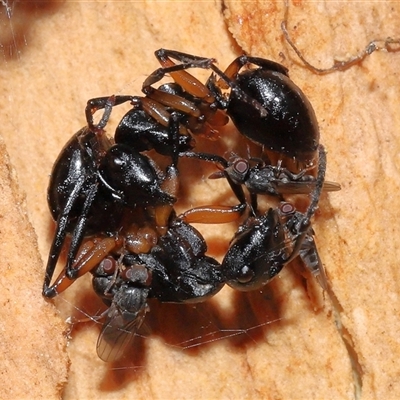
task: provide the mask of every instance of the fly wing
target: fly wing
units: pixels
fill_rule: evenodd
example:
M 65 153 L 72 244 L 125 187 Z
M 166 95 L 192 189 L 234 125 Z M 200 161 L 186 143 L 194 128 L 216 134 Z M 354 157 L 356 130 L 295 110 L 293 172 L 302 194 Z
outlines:
M 280 194 L 307 194 L 312 192 L 315 188 L 316 180 L 312 180 L 308 181 L 293 181 L 279 182 L 279 181 L 275 183 L 276 187 L 276 192 Z M 325 181 L 322 190 L 325 192 L 330 192 L 337 191 L 341 190 L 341 185 L 335 182 Z
M 137 312 L 133 313 L 125 311 L 122 312 L 115 304 L 112 304 L 109 310 L 107 319 L 98 338 L 96 350 L 99 358 L 106 362 L 113 362 L 118 360 L 125 354 L 125 350 L 131 346 L 137 332 L 141 326 L 148 308 L 147 304 L 144 304 L 142 308 Z

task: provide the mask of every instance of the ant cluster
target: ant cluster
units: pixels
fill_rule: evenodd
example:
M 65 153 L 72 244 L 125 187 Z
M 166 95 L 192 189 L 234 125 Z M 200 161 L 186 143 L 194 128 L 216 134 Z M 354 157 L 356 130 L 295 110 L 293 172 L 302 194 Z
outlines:
M 313 108 L 304 94 L 289 78 L 287 69 L 278 63 L 260 58 L 242 56 L 234 60 L 223 73 L 212 59 L 161 49 L 154 54 L 162 65 L 143 82 L 143 96 L 110 96 L 89 100 L 86 109 L 87 125 L 75 134 L 64 147 L 54 165 L 48 191 L 48 202 L 56 227 L 46 269 L 43 291 L 45 298 L 52 298 L 65 290 L 78 278 L 89 272 L 93 275 L 93 289 L 108 307 L 103 316 L 105 321 L 97 343 L 97 354 L 105 361 L 115 361 L 123 355 L 148 312 L 147 298 L 155 298 L 162 302 L 202 302 L 214 295 L 226 284 L 237 290 L 248 291 L 261 288 L 277 275 L 284 266 L 299 256 L 324 289 L 328 287 L 324 269 L 316 248 L 311 220 L 316 211 L 322 190 L 335 191 L 341 189 L 338 184 L 324 181 L 326 166 L 326 152 L 319 142 L 319 129 Z M 177 215 L 174 206 L 179 196 L 180 171 L 179 162 L 181 158 L 192 158 L 215 165 L 219 169 L 211 177 L 225 178 L 239 203 L 232 206 L 200 206 Z M 195 136 L 213 137 L 230 119 L 243 138 L 257 146 L 262 154 L 261 158 L 226 158 L 221 154 L 198 152 Z M 240 220 L 240 224 L 221 263 L 207 255 L 207 242 L 191 223 L 225 223 Z M 132 107 L 119 122 L 112 139 L 104 133 L 113 108 L 127 101 Z M 283 196 L 293 194 L 306 197 L 309 204 L 303 213 Z M 261 212 L 258 202 L 259 196 L 269 196 L 279 200 L 279 205 Z M 196 68 L 212 70 L 212 74 L 205 85 L 187 71 Z M 53 280 L 55 269 L 63 249 L 67 250 L 66 263 L 59 276 Z M 99 109 L 105 110 L 101 120 L 95 125 L 93 115 Z M 155 153 L 168 162 L 164 168 L 150 155 Z M 297 166 L 296 170 L 282 166 L 282 159 L 288 159 Z M 153 88 L 167 74 L 172 77 L 173 81 Z M 277 154 L 280 162 L 272 163 L 266 152 Z

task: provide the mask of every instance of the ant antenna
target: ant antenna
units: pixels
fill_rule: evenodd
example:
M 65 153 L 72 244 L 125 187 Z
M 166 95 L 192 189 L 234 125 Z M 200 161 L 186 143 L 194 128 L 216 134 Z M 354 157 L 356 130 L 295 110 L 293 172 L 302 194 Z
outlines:
M 105 126 L 106 126 L 111 114 L 113 106 L 115 105 L 115 99 L 116 101 L 115 95 L 111 95 L 107 100 L 104 105 L 104 112 L 102 117 L 98 124 L 94 124 L 93 119 L 93 114 L 97 111 L 99 107 L 93 102 L 89 101 L 85 110 L 86 118 L 88 125 L 89 129 L 93 131 L 102 131 Z

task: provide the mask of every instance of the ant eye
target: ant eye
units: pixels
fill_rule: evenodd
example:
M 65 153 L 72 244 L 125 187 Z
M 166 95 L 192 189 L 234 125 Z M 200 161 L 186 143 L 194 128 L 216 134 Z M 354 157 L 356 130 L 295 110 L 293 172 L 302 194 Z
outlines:
M 247 266 L 243 266 L 241 269 L 240 273 L 237 278 L 237 281 L 240 283 L 244 283 L 242 284 L 249 283 L 254 277 L 254 271 Z
M 233 165 L 235 172 L 242 175 L 245 175 L 249 169 L 249 164 L 246 160 L 242 159 L 239 159 L 235 161 Z

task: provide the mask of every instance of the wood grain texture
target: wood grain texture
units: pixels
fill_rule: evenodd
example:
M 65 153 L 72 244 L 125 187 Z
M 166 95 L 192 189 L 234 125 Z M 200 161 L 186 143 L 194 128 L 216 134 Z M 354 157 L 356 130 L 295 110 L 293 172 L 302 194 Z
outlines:
M 241 52 L 281 62 L 289 68 L 291 78 L 306 93 L 314 107 L 320 125 L 321 140 L 328 152 L 327 179 L 340 182 L 343 191 L 323 196 L 314 224 L 319 248 L 333 290 L 325 295 L 299 263 L 295 262 L 261 292 L 240 294 L 226 288 L 209 303 L 187 306 L 151 304 L 143 336 L 124 360 L 110 366 L 97 359 L 95 348 L 99 327 L 93 323 L 79 325 L 73 332 L 67 349 L 71 362 L 68 382 L 62 394 L 64 399 L 123 398 L 149 399 L 276 398 L 292 399 L 395 398 L 399 396 L 400 348 L 398 249 L 399 180 L 400 85 L 400 53 L 375 52 L 360 64 L 345 71 L 319 76 L 305 68 L 284 39 L 279 25 L 284 17 L 284 2 L 239 1 L 211 2 L 110 2 L 16 3 L 11 21 L 2 18 L 0 37 L 4 52 L 0 76 L 3 92 L 1 132 L 20 185 L 7 173 L 0 175 L 6 210 L 23 222 L 0 220 L 1 235 L 9 226 L 18 230 L 2 239 L 3 253 L 14 255 L 8 263 L 16 274 L 1 273 L 3 304 L 12 304 L 27 313 L 19 319 L 3 305 L 0 331 L 3 347 L 19 341 L 16 349 L 6 351 L 7 366 L 1 373 L 10 384 L 0 398 L 24 398 L 55 397 L 64 380 L 67 362 L 61 348 L 65 326 L 54 320 L 54 311 L 40 296 L 43 274 L 38 255 L 45 261 L 54 228 L 46 205 L 46 190 L 51 166 L 67 139 L 85 124 L 84 108 L 89 98 L 113 94 L 139 94 L 142 80 L 158 66 L 152 52 L 161 47 L 217 58 L 222 69 Z M 393 2 L 368 3 L 350 2 L 344 3 L 295 1 L 289 5 L 288 30 L 305 57 L 317 67 L 330 67 L 334 59 L 345 59 L 361 51 L 370 40 L 399 36 L 400 4 Z M 211 168 L 185 160 L 185 168 L 193 170 L 193 177 L 185 177 L 182 209 L 194 203 L 233 201 L 224 184 L 205 180 Z M 90 282 L 82 278 L 56 303 L 63 319 L 72 314 L 82 319 L 81 310 L 94 315 L 101 305 L 91 294 Z M 236 227 L 202 227 L 212 254 L 221 257 Z M 228 127 L 220 142 L 213 143 L 219 150 L 240 148 L 241 143 Z M 20 203 L 25 193 L 27 213 L 37 235 L 39 252 Z M 13 334 L 32 330 L 47 333 L 48 338 L 18 337 Z M 18 354 L 35 344 L 37 354 L 29 360 Z M 43 350 L 48 354 L 42 370 L 36 369 Z M 3 171 L 9 171 L 7 158 L 2 151 Z M 110 132 L 118 121 L 118 111 L 112 116 Z M 30 370 L 21 369 L 17 360 L 23 360 Z M 43 310 L 49 314 L 48 321 L 38 316 Z M 28 392 L 27 388 L 39 387 L 38 392 Z M 212 145 L 199 141 L 205 150 Z

